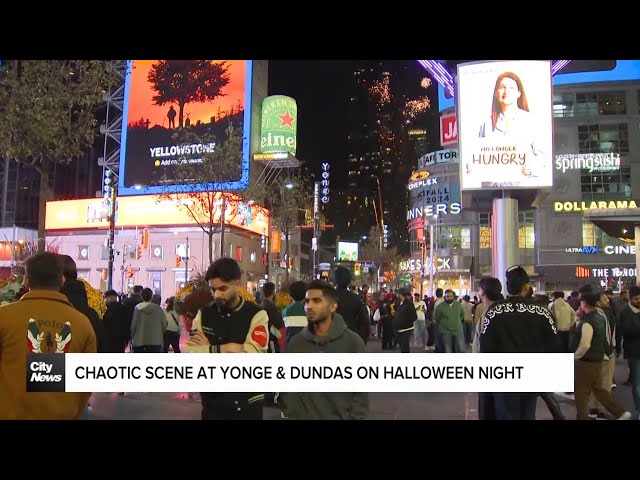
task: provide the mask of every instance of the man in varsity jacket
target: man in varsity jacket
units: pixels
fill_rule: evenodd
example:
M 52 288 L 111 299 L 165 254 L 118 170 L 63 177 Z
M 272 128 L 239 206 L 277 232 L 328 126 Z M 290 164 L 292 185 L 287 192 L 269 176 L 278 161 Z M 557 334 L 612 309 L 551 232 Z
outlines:
M 253 302 L 246 301 L 239 296 L 241 273 L 238 263 L 230 258 L 220 258 L 209 267 L 206 273 L 206 279 L 212 291 L 214 302 L 200 309 L 194 321 L 192 333 L 187 345 L 187 351 L 197 353 L 267 353 L 269 336 L 267 312 Z M 264 393 L 222 392 L 202 392 L 201 396 L 202 400 L 202 420 L 261 420 L 263 416 Z

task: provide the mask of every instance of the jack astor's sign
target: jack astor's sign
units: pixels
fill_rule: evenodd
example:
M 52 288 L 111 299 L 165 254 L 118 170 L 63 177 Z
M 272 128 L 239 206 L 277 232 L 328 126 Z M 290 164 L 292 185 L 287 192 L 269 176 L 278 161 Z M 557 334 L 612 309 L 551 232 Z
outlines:
M 631 209 L 638 208 L 636 201 L 631 200 L 629 201 L 626 200 L 622 201 L 602 201 L 580 202 L 554 202 L 554 212 L 577 212 L 586 211 L 594 209 Z

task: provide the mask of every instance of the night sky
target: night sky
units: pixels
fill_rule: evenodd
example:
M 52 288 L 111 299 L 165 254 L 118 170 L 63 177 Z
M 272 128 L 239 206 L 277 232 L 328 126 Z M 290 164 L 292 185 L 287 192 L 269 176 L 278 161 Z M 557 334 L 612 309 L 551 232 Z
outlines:
M 349 97 L 351 61 L 283 60 L 269 60 L 269 95 L 287 95 L 297 100 L 299 117 L 297 151 L 296 157 L 305 162 L 309 172 L 318 176 L 320 172 L 320 166 L 323 161 L 329 161 L 333 165 L 347 158 L 347 128 L 346 115 Z

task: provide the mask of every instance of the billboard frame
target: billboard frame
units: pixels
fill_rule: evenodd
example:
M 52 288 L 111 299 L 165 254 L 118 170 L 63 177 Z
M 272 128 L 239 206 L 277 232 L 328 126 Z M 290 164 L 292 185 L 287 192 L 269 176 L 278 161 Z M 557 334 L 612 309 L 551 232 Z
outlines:
M 551 120 L 551 152 L 549 152 L 551 167 L 551 185 L 545 186 L 527 186 L 479 187 L 475 188 L 463 187 L 463 168 L 464 168 L 462 156 L 462 129 L 458 126 L 457 133 L 457 137 L 460 185 L 460 192 L 467 192 L 490 191 L 508 191 L 517 190 L 521 191 L 526 190 L 532 190 L 549 189 L 553 188 L 555 177 L 555 146 L 554 142 L 555 134 L 553 111 L 553 74 L 552 70 L 553 62 L 549 60 L 535 60 L 538 61 L 544 61 L 549 63 L 550 82 L 549 86 L 550 90 L 550 96 L 549 113 Z M 460 66 L 464 66 L 484 64 L 512 61 L 528 61 L 526 60 L 480 60 L 457 65 L 455 83 L 455 107 L 456 123 L 460 118 L 459 110 L 460 104 L 460 85 L 458 79 L 459 75 L 458 71 Z
M 224 182 L 193 184 L 189 186 L 189 192 L 218 191 L 239 191 L 247 188 L 249 180 L 251 145 L 251 137 L 252 125 L 251 121 L 253 73 L 253 60 L 245 60 L 245 89 L 242 140 L 242 152 L 241 175 L 240 180 L 229 182 Z M 180 193 L 184 184 L 175 184 L 148 186 L 141 185 L 139 189 L 135 186 L 125 187 L 124 182 L 126 167 L 126 147 L 131 75 L 133 60 L 128 60 L 125 72 L 125 83 L 122 116 L 122 123 L 120 143 L 120 159 L 118 173 L 118 196 L 158 194 L 169 193 Z

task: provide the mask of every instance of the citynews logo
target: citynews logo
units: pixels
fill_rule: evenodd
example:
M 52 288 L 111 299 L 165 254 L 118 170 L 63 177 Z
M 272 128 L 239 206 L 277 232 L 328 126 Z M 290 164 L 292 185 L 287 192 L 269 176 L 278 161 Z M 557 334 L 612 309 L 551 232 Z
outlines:
M 64 376 L 65 370 L 65 355 L 53 353 L 31 353 L 27 355 L 26 376 L 26 392 L 65 392 L 65 380 Z

